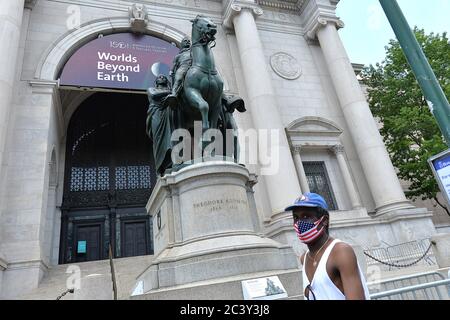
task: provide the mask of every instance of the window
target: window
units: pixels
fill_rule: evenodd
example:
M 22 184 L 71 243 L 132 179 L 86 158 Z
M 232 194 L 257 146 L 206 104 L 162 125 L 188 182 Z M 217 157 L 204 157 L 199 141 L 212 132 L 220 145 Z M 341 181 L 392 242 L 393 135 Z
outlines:
M 303 162 L 304 168 L 308 182 L 309 187 L 311 192 L 319 194 L 324 198 L 328 205 L 330 211 L 333 210 L 337 210 L 337 207 L 331 185 L 329 180 L 324 162 L 317 161 L 311 162 Z

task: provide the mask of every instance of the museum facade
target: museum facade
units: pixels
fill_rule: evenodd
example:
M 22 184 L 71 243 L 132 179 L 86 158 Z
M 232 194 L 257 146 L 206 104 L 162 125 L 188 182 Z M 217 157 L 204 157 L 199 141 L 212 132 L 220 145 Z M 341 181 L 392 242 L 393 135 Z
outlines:
M 302 193 L 311 191 L 322 194 L 330 205 L 332 235 L 350 243 L 369 248 L 427 238 L 436 232 L 428 209 L 415 206 L 407 199 L 385 147 L 338 32 L 344 25 L 335 12 L 339 0 L 134 0 L 2 0 L 0 6 L 0 298 L 18 298 L 36 289 L 54 266 L 108 259 L 110 247 L 114 258 L 153 255 L 155 215 L 148 215 L 145 206 L 158 179 L 152 152 L 152 145 L 145 132 L 148 101 L 146 90 L 160 73 L 168 75 L 183 38 L 190 36 L 193 18 L 200 14 L 211 18 L 218 26 L 214 53 L 218 72 L 223 78 L 225 92 L 241 96 L 246 103 L 246 113 L 235 113 L 236 125 L 244 131 L 274 130 L 280 133 L 276 146 L 279 162 L 276 172 L 264 173 L 264 165 L 249 161 L 249 148 L 242 150 L 240 160 L 258 180 L 253 189 L 260 233 L 265 237 L 293 247 L 297 255 L 302 251 L 292 226 L 292 214 L 283 210 Z M 238 137 L 245 146 L 245 135 Z

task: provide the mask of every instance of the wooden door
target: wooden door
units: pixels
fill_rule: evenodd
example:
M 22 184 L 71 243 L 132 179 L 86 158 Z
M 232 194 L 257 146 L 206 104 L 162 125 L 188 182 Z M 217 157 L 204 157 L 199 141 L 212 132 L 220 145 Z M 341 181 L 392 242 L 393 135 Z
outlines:
M 146 232 L 147 230 L 145 221 L 139 221 L 137 222 L 124 222 L 123 225 L 123 256 L 126 257 L 144 255 L 148 254 L 147 236 Z
M 75 243 L 74 248 L 75 248 L 76 262 L 91 261 L 102 259 L 101 258 L 102 245 L 101 240 L 101 227 L 100 223 L 95 225 L 87 225 L 77 226 L 76 229 Z M 85 242 L 85 250 L 83 250 L 84 244 L 79 242 Z

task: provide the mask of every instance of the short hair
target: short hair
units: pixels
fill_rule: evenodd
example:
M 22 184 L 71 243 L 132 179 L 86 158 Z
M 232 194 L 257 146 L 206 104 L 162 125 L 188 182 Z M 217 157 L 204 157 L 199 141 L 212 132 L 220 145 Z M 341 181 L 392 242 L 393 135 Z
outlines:
M 329 217 L 329 212 L 325 209 L 321 207 L 301 207 L 303 208 L 309 210 L 307 211 L 315 212 L 316 217 L 320 218 L 325 215 L 328 215 Z M 292 214 L 293 212 L 293 216 L 295 216 L 294 211 L 293 209 Z
M 325 215 L 328 215 L 329 217 L 329 212 L 325 209 L 321 207 L 317 207 L 315 208 L 316 210 L 316 215 L 319 219 L 320 218 Z

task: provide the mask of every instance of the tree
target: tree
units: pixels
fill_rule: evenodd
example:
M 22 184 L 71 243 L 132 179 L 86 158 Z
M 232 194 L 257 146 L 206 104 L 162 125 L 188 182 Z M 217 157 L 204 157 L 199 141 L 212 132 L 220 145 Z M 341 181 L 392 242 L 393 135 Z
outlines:
M 406 196 L 412 200 L 421 196 L 421 200 L 432 199 L 450 215 L 449 209 L 437 199 L 439 188 L 427 161 L 432 156 L 447 149 L 444 139 L 423 95 L 420 87 L 407 61 L 397 40 L 390 40 L 389 45 L 385 47 L 387 56 L 383 62 L 365 68 L 361 74 L 364 84 L 368 85 L 369 104 L 373 114 L 379 119 L 382 124 L 380 131 L 394 165 L 398 170 L 398 177 L 410 183 Z M 417 39 L 424 51 L 447 97 L 450 97 L 450 44 L 446 32 L 442 35 L 433 33 L 426 35 L 424 30 L 415 27 L 414 31 Z

